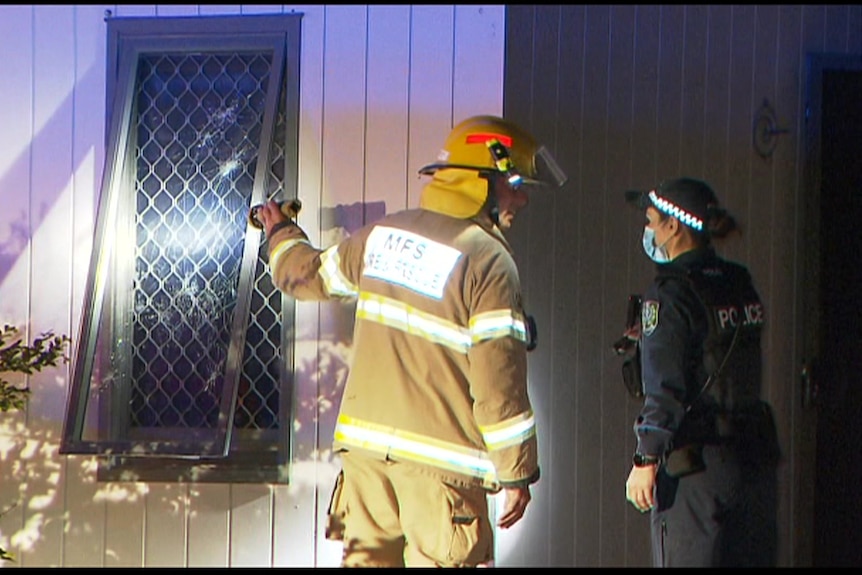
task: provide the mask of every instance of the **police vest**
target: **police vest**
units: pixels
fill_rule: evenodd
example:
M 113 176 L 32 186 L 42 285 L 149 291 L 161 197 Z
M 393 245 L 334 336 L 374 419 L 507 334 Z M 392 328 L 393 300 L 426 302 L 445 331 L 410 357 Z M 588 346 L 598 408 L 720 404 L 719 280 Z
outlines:
M 744 409 L 759 402 L 761 388 L 761 334 L 765 319 L 763 305 L 754 287 L 748 269 L 738 264 L 722 260 L 714 260 L 705 266 L 683 270 L 671 268 L 660 273 L 659 278 L 674 277 L 686 280 L 705 307 L 709 333 L 704 338 L 701 365 L 691 365 L 688 371 L 692 375 L 685 402 L 695 411 L 726 413 Z M 711 374 L 713 377 L 705 390 L 704 385 Z

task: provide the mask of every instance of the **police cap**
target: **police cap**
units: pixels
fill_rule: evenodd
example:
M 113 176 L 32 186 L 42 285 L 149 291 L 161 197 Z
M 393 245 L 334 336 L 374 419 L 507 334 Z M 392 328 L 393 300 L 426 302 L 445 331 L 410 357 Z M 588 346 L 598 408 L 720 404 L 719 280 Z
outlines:
M 692 178 L 683 177 L 661 181 L 655 188 L 647 191 L 629 190 L 625 191 L 625 198 L 627 202 L 641 209 L 651 206 L 663 213 L 676 218 L 682 223 L 697 231 L 706 231 L 707 223 L 714 209 L 718 208 L 718 201 L 712 188 L 704 181 Z

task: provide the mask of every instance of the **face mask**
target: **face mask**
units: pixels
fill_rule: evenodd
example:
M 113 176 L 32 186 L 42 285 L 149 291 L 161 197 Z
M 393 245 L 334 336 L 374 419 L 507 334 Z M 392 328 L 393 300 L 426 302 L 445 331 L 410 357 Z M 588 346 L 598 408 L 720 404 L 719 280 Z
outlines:
M 655 230 L 645 225 L 642 243 L 646 255 L 656 263 L 668 263 L 670 260 L 664 246 L 667 242 L 666 240 L 662 246 L 656 246 L 655 241 Z

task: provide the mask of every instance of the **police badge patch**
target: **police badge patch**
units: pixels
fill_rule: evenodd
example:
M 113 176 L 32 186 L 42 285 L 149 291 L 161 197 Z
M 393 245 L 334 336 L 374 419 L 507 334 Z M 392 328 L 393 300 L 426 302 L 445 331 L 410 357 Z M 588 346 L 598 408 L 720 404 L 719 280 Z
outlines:
M 643 301 L 641 322 L 643 336 L 649 336 L 654 331 L 658 324 L 658 320 L 659 302 L 654 300 Z

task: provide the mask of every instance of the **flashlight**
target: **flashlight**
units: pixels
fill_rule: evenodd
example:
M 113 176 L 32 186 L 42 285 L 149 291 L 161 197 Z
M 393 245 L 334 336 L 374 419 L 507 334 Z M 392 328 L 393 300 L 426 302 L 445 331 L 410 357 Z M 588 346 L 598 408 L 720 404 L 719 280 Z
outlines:
M 297 216 L 301 208 L 301 201 L 297 198 L 294 199 L 277 202 L 282 213 L 290 219 L 295 219 Z M 248 215 L 248 224 L 257 229 L 263 229 L 264 227 L 260 221 L 256 218 L 257 210 L 263 206 L 261 205 L 255 205 L 250 208 Z

